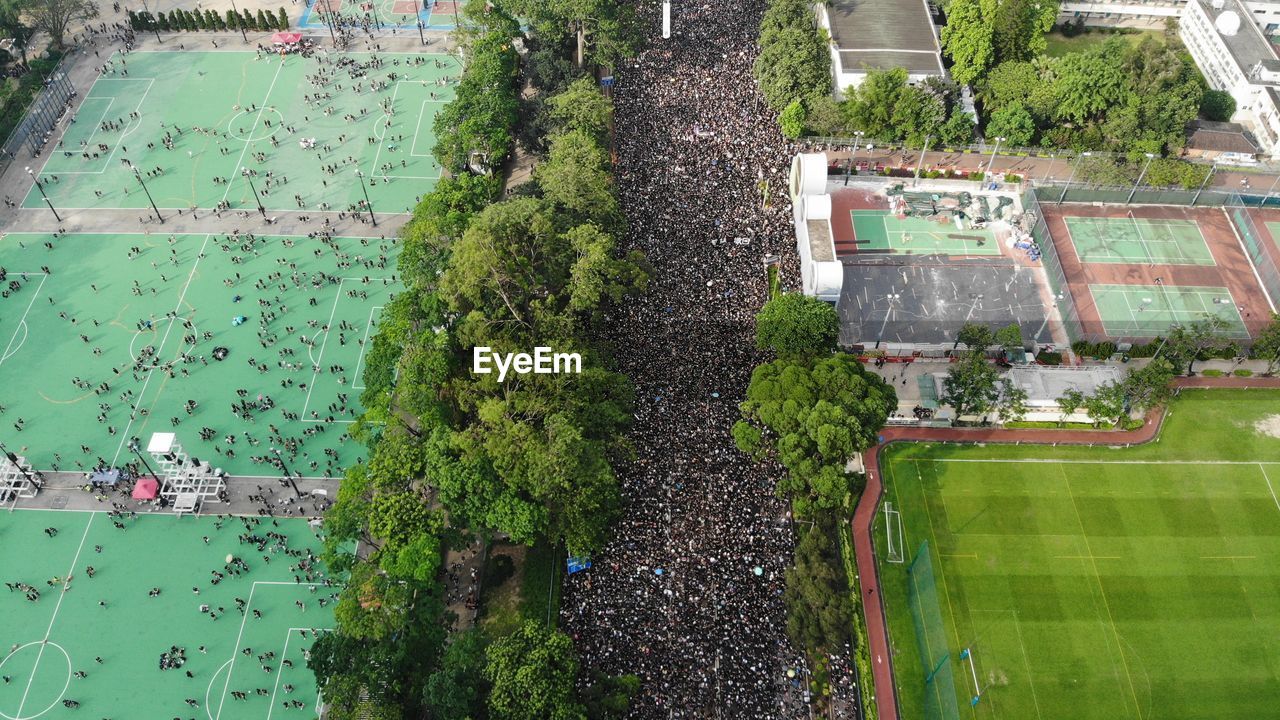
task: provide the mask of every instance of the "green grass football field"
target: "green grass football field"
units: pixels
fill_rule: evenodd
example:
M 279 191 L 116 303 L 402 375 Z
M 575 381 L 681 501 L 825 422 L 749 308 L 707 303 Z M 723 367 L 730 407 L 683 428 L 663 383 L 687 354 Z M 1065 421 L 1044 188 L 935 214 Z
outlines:
M 52 204 L 59 209 L 149 209 L 148 191 L 159 209 L 213 208 L 224 202 L 232 209 L 256 209 L 255 189 L 268 212 L 288 210 L 345 210 L 364 200 L 362 181 L 375 211 L 382 213 L 410 212 L 417 198 L 431 189 L 442 171 L 432 155 L 434 115 L 451 99 L 459 69 L 457 57 L 440 54 L 318 52 L 310 58 L 228 50 L 203 52 L 139 51 L 111 57 L 111 68 L 91 86 L 59 146 L 49 149 L 39 175 Z M 34 186 L 23 200 L 26 208 L 44 207 L 40 192 Z M 140 171 L 146 188 L 136 179 L 130 163 Z M 354 181 L 357 170 L 365 175 L 361 182 Z M 243 172 L 256 173 L 251 184 Z
M 1272 715 L 1280 692 L 1280 391 L 1185 391 L 1174 405 L 1159 442 L 1135 448 L 899 444 L 882 456 L 885 498 L 900 515 L 902 539 L 890 538 L 882 511 L 875 532 L 903 718 L 951 717 L 939 708 L 953 707 L 964 718 L 1243 720 Z M 890 544 L 905 549 L 902 563 L 888 562 Z M 935 593 L 920 588 L 932 571 Z M 927 554 L 908 570 L 927 541 Z
M 25 455 L 37 468 L 73 471 L 134 461 L 126 442 L 136 436 L 144 447 L 152 432 L 175 432 L 187 452 L 235 475 L 281 475 L 267 460 L 273 445 L 281 448 L 290 470 L 308 476 L 335 476 L 364 454 L 361 446 L 346 439 L 346 430 L 359 412 L 364 356 L 381 308 L 402 288 L 394 274 L 399 242 L 374 238 L 338 238 L 330 242 L 302 237 L 191 235 L 119 235 L 10 233 L 0 238 L 0 266 L 8 276 L 0 285 L 0 424 L 0 435 L 11 450 Z M 216 348 L 229 351 L 224 361 L 215 360 Z
M 332 628 L 335 587 L 318 586 L 295 567 L 308 551 L 319 554 L 321 545 L 305 520 L 268 521 L 247 530 L 241 519 L 161 515 L 122 519 L 125 529 L 117 529 L 105 512 L 19 511 L 0 515 L 0 581 L 37 587 L 40 598 L 30 602 L 21 590 L 0 589 L 0 719 L 17 720 L 72 718 L 193 718 L 215 720 L 315 717 L 319 697 L 305 654 L 316 634 Z M 182 667 L 160 670 L 160 657 L 174 646 L 185 649 Z M 244 561 L 250 570 L 235 576 L 224 567 L 228 553 Z M 256 543 L 270 532 L 285 536 L 287 542 L 268 541 L 261 551 Z M 211 584 L 213 570 L 226 575 L 217 585 Z M 71 576 L 70 583 L 49 585 L 49 580 Z M 246 601 L 243 614 L 236 607 L 236 598 Z M 245 700 L 233 699 L 232 692 L 246 692 Z M 65 708 L 63 701 L 79 702 L 79 708 Z M 43 532 L 50 526 L 58 532 L 51 538 Z M 242 533 L 254 536 L 250 543 L 241 542 Z

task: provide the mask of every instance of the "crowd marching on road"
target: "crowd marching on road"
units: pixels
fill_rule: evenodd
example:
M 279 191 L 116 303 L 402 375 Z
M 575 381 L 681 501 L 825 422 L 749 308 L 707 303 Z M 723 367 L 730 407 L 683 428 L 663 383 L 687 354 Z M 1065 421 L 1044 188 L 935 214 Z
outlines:
M 740 5 L 680 5 L 670 40 L 655 38 L 656 17 L 650 17 L 650 48 L 619 69 L 616 97 L 618 189 L 629 227 L 624 245 L 644 252 L 655 269 L 649 291 L 614 314 L 609 323 L 623 369 L 636 383 L 635 458 L 619 469 L 628 508 L 616 527 L 616 539 L 595 559 L 593 570 L 569 577 L 561 615 L 588 667 L 613 674 L 634 673 L 643 680 L 631 717 L 644 718 L 716 717 L 751 718 L 808 717 L 802 702 L 803 659 L 786 637 L 782 593 L 794 543 L 788 504 L 773 494 L 777 466 L 760 466 L 736 449 L 730 433 L 754 366 L 764 358 L 753 348 L 754 317 L 767 292 L 766 256 L 793 258 L 785 177 L 791 151 L 764 106 L 751 75 L 763 2 Z M 852 693 L 846 657 L 832 663 L 836 695 Z M 783 277 L 797 277 L 798 268 L 784 262 Z M 772 202 L 761 202 L 766 182 Z

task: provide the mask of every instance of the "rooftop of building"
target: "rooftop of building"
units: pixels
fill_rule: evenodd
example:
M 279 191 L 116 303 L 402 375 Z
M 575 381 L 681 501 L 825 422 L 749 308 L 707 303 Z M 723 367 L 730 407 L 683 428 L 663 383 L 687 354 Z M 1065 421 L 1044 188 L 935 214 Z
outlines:
M 871 68 L 903 67 L 913 74 L 943 74 L 940 51 L 931 17 L 925 0 L 831 0 L 828 9 L 833 41 L 840 52 L 842 64 L 847 71 L 862 67 Z
M 1260 64 L 1266 67 L 1278 59 L 1275 49 L 1252 20 L 1251 14 L 1240 0 L 1189 0 L 1189 5 L 1193 5 L 1205 12 L 1214 28 L 1214 33 L 1221 38 L 1226 48 L 1245 75 L 1249 77 L 1253 69 Z M 1228 34 L 1220 31 L 1221 24 L 1236 28 L 1234 32 Z M 1222 19 L 1229 14 L 1235 14 L 1235 20 Z
M 1227 152 L 1254 155 L 1260 151 L 1256 138 L 1243 126 L 1237 123 L 1196 120 L 1187 127 L 1188 133 L 1187 149 L 1211 152 Z

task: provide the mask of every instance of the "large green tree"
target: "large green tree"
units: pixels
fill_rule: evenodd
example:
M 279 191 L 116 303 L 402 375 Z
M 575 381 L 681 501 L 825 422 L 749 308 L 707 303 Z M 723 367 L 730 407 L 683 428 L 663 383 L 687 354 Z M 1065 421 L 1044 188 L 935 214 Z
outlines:
M 783 598 L 787 611 L 787 632 L 792 641 L 810 656 L 815 657 L 841 648 L 850 642 L 851 619 L 853 615 L 848 579 L 845 573 L 837 540 L 837 514 L 828 512 L 817 513 L 813 523 L 797 527 L 798 538 L 794 554 L 794 564 L 786 571 L 786 587 Z
M 944 380 L 941 401 L 953 408 L 957 417 L 980 416 L 996 408 L 1000 395 L 998 384 L 999 376 L 995 368 L 981 353 L 973 352 L 964 355 L 960 361 L 952 363 Z
M 835 309 L 831 304 L 799 293 L 785 293 L 769 300 L 756 317 L 756 343 L 758 348 L 771 350 L 780 357 L 828 354 L 835 349 L 839 330 L 839 319 Z
M 1273 314 L 1270 322 L 1256 338 L 1252 347 L 1252 353 L 1255 358 L 1266 361 L 1267 365 L 1264 374 L 1268 376 L 1272 375 L 1280 364 L 1280 314 Z
M 733 434 L 738 447 L 756 458 L 775 457 L 789 472 L 778 484 L 778 494 L 793 498 L 797 511 L 805 514 L 810 508 L 834 508 L 843 504 L 851 487 L 845 466 L 854 454 L 871 446 L 897 402 L 894 390 L 853 356 L 839 353 L 830 357 L 775 361 L 756 367 L 745 400 L 741 405 L 742 419 L 734 425 Z
M 492 685 L 488 701 L 489 717 L 493 720 L 585 720 L 585 709 L 577 698 L 574 686 L 579 666 L 572 642 L 568 636 L 533 621 L 526 621 L 518 630 L 492 644 L 486 652 L 485 676 Z
M 99 13 L 98 3 L 89 0 L 19 0 L 19 13 L 23 24 L 48 34 L 56 47 L 60 49 L 64 47 L 64 38 L 69 26 L 73 23 L 84 22 L 97 17 Z
M 956 82 L 965 85 L 979 81 L 995 62 L 995 26 L 992 21 L 999 4 L 996 0 L 952 0 L 947 6 L 947 23 L 941 31 L 941 45 L 944 52 L 953 62 L 951 73 Z

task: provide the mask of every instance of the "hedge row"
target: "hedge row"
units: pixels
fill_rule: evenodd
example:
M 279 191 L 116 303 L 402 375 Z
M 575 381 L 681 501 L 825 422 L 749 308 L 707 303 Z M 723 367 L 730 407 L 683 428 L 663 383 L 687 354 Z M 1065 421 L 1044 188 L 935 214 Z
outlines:
M 237 31 L 241 29 L 253 31 L 284 31 L 289 29 L 289 19 L 284 9 L 280 8 L 276 14 L 259 9 L 255 15 L 244 9 L 238 14 L 228 9 L 223 16 L 210 9 L 191 11 L 178 8 L 167 13 L 161 12 L 154 15 L 148 11 L 139 12 L 129 11 L 128 16 L 131 28 L 136 32 L 163 31 L 167 32 L 190 31 Z

